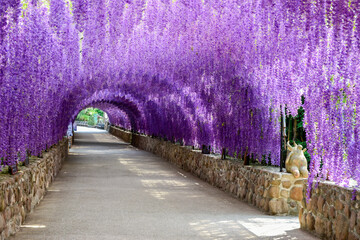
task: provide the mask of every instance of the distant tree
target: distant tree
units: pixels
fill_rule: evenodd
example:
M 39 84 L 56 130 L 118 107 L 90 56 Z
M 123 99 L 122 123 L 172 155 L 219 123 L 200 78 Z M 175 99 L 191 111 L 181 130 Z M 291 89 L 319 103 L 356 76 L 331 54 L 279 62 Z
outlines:
M 88 108 L 84 109 L 77 115 L 76 120 L 80 121 L 84 121 L 88 122 L 89 125 L 96 125 L 97 123 L 95 120 L 94 115 L 98 115 L 103 117 L 104 116 L 104 112 L 101 110 L 97 108 Z

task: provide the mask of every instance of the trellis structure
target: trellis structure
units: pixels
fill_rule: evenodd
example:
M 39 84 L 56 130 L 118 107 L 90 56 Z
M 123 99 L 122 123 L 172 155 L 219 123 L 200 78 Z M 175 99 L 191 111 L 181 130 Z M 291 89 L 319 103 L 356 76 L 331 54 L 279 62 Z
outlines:
M 26 151 L 30 150 L 35 155 L 60 139 L 65 134 L 68 123 L 74 119 L 78 111 L 88 106 L 99 107 L 108 113 L 112 122 L 145 133 L 183 141 L 187 144 L 212 146 L 219 153 L 224 147 L 233 155 L 253 154 L 257 156 L 270 155 L 272 163 L 279 164 L 280 142 L 280 106 L 286 106 L 290 113 L 295 113 L 301 103 L 301 96 L 305 97 L 305 128 L 307 133 L 308 147 L 312 160 L 310 181 L 316 176 L 345 183 L 352 177 L 360 181 L 359 117 L 358 110 L 360 99 L 358 79 L 360 67 L 359 57 L 359 1 L 322 0 L 308 1 L 286 0 L 250 0 L 246 1 L 220 0 L 50 0 L 1 1 L 0 10 L 0 52 L 1 56 L 0 87 L 0 154 L 3 166 L 25 159 Z

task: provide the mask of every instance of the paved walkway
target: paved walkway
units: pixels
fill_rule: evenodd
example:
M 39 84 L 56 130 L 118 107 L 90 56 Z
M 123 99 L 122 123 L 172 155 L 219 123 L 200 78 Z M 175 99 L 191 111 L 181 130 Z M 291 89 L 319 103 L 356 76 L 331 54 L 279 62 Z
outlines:
M 94 240 L 123 239 L 247 239 L 317 239 L 299 229 L 298 217 L 279 217 L 269 216 L 249 205 L 236 199 L 189 174 L 178 169 L 164 160 L 152 154 L 136 149 L 101 130 L 79 127 L 76 137 L 76 143 L 71 150 L 69 158 L 64 164 L 57 178 L 42 201 L 27 218 L 23 227 L 12 239 L 18 239 L 75 240 L 79 239 Z

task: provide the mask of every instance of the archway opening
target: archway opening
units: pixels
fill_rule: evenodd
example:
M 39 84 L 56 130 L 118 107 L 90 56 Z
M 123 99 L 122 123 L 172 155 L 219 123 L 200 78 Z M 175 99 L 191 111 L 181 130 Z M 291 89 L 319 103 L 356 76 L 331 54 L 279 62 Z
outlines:
M 96 127 L 103 129 L 105 129 L 109 122 L 109 118 L 107 113 L 102 110 L 98 108 L 90 107 L 89 107 L 80 111 L 76 117 L 75 122 L 75 126 L 79 126 Z M 75 132 L 76 131 L 76 127 L 74 127 Z

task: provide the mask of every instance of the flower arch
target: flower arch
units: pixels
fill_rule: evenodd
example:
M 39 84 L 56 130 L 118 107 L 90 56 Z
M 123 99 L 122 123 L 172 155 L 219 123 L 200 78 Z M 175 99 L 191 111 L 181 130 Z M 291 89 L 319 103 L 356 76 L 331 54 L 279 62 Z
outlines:
M 279 163 L 280 106 L 285 106 L 293 114 L 302 105 L 301 98 L 304 97 L 305 123 L 309 152 L 312 158 L 310 179 L 325 178 L 346 184 L 350 177 L 360 181 L 359 139 L 360 119 L 358 112 L 360 100 L 359 82 L 360 64 L 359 23 L 360 3 L 331 0 L 327 1 L 319 0 L 308 2 L 285 0 L 216 1 L 212 0 L 177 1 L 163 0 L 51 0 L 49 4 L 45 1 L 35 0 L 22 1 L 12 0 L 0 4 L 0 154 L 3 166 L 24 159 L 26 150 L 30 150 L 35 154 L 61 139 L 66 131 L 68 122 L 80 108 L 94 104 L 108 109 L 114 121 L 124 122 L 130 121 L 132 126 L 142 133 L 153 134 L 171 139 L 183 139 L 186 143 L 198 145 L 212 145 L 216 151 L 226 147 L 231 155 L 249 153 L 258 157 L 271 155 L 273 165 Z M 128 116 L 119 114 L 116 109 L 120 109 Z

